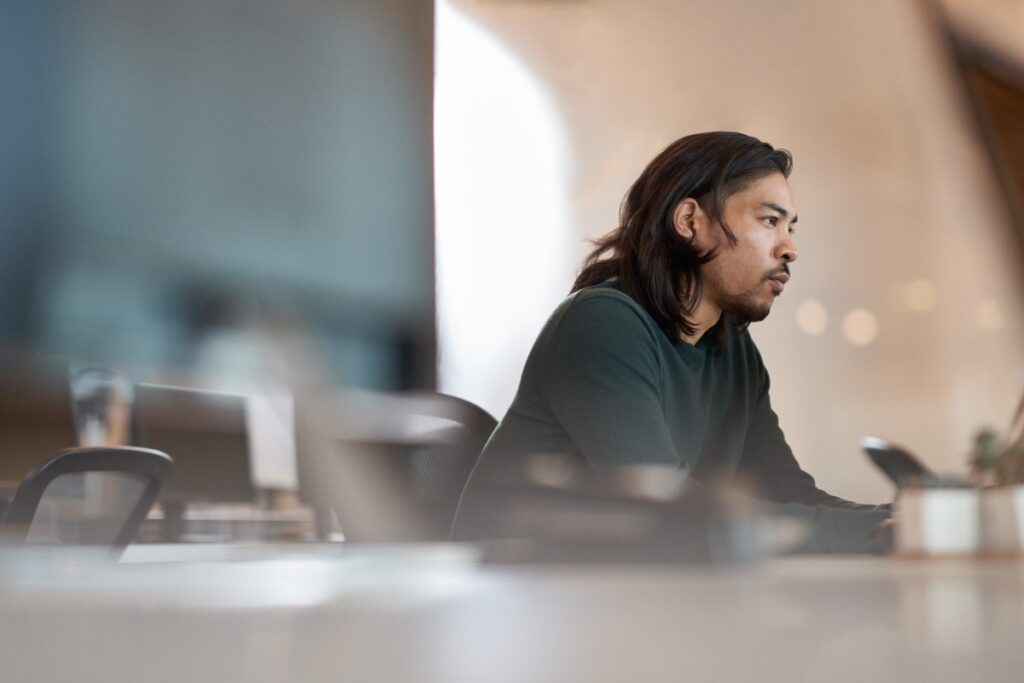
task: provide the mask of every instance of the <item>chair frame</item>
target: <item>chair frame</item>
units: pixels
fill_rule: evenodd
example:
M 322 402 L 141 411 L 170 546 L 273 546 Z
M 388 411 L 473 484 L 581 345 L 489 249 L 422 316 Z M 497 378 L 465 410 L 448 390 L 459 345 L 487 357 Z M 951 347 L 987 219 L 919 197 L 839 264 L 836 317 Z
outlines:
M 492 435 L 499 422 L 488 412 L 483 408 L 467 400 L 448 394 L 437 392 L 409 392 L 398 396 L 414 401 L 421 402 L 430 409 L 422 409 L 421 414 L 433 417 L 454 419 L 459 418 L 465 418 L 464 426 L 477 433 L 488 432 L 484 442 Z M 442 399 L 439 404 L 436 399 Z
M 461 478 L 453 499 L 443 512 L 445 519 L 432 520 L 422 516 L 413 503 L 403 504 L 406 493 L 406 473 L 396 463 L 407 456 L 383 457 L 373 451 L 376 447 L 401 450 L 419 445 L 430 446 L 429 442 L 421 443 L 355 438 L 342 438 L 347 448 L 354 449 L 356 458 L 332 458 L 337 454 L 325 438 L 303 453 L 300 446 L 300 459 L 304 458 L 308 482 L 304 494 L 315 510 L 318 537 L 327 538 L 336 517 L 347 540 L 351 542 L 392 542 L 443 541 L 447 539 L 462 488 L 479 459 L 480 452 L 499 422 L 485 410 L 470 401 L 447 394 L 428 391 L 413 391 L 382 395 L 397 402 L 394 408 L 397 413 L 452 420 L 461 426 L 451 428 L 456 432 L 469 431 L 482 437 L 465 463 L 465 476 Z M 326 419 L 320 414 L 320 422 L 314 422 L 308 431 L 314 433 Z M 446 435 L 442 429 L 432 435 Z
M 17 542 L 24 542 L 41 499 L 47 487 L 59 476 L 92 472 L 115 472 L 142 475 L 145 479 L 145 489 L 115 538 L 112 548 L 116 556 L 120 554 L 132 539 L 152 506 L 160 490 L 172 469 L 173 461 L 167 454 L 156 450 L 136 447 L 91 447 L 66 449 L 28 473 L 22 481 L 8 509 L 4 524 L 10 527 L 8 537 Z

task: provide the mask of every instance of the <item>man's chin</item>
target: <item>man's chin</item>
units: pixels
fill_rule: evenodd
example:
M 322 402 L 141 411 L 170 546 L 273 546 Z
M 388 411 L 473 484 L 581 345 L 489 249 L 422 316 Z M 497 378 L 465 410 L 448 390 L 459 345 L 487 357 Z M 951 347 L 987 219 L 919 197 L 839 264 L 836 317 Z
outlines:
M 764 308 L 760 309 L 735 313 L 734 316 L 738 322 L 749 323 L 759 322 L 767 318 L 770 312 L 770 308 Z
M 751 315 L 746 316 L 746 320 L 749 322 L 758 322 L 762 321 L 767 318 L 770 313 L 771 307 L 767 306 L 759 309 Z
M 751 297 L 744 296 L 738 297 L 727 305 L 723 307 L 723 311 L 733 316 L 739 323 L 748 323 L 759 322 L 765 319 L 769 314 L 771 310 L 771 302 L 766 303 L 758 301 Z

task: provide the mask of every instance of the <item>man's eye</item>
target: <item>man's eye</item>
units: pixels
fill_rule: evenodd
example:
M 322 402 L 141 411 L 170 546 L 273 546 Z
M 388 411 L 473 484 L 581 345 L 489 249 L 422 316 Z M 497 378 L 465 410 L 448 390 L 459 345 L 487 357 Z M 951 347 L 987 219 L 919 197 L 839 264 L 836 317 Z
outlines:
M 788 234 L 791 236 L 795 234 L 796 230 L 796 228 L 792 226 L 791 225 L 788 229 Z
M 767 217 L 763 219 L 767 224 L 773 227 L 777 225 L 778 221 L 778 217 Z

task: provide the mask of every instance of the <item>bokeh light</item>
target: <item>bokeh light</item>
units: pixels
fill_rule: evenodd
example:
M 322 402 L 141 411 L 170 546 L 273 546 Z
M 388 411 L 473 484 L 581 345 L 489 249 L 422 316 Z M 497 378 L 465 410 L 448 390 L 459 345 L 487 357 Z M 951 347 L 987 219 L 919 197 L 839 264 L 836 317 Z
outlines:
M 991 331 L 997 331 L 1003 328 L 1004 324 L 1004 319 L 1001 307 L 996 300 L 990 298 L 982 300 L 978 303 L 976 311 L 978 323 L 983 329 Z
M 925 279 L 916 279 L 904 284 L 901 288 L 901 298 L 902 302 L 907 309 L 917 312 L 928 312 L 935 308 L 937 301 L 937 293 L 935 285 L 932 281 Z
M 848 342 L 856 346 L 867 346 L 874 341 L 878 333 L 878 323 L 875 315 L 866 309 L 858 308 L 851 311 L 844 316 L 842 327 L 844 336 Z
M 806 334 L 812 336 L 818 336 L 822 334 L 826 331 L 828 322 L 828 316 L 826 308 L 818 301 L 814 299 L 809 299 L 800 304 L 797 310 L 796 316 L 799 329 Z

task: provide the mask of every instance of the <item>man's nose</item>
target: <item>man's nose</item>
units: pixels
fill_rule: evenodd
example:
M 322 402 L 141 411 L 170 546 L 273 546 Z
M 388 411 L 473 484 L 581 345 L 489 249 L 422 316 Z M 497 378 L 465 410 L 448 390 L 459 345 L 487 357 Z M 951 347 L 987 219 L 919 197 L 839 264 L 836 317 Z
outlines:
M 798 251 L 792 238 L 792 236 L 787 236 L 785 240 L 780 244 L 777 255 L 779 259 L 785 263 L 790 263 L 794 261 L 798 258 Z

